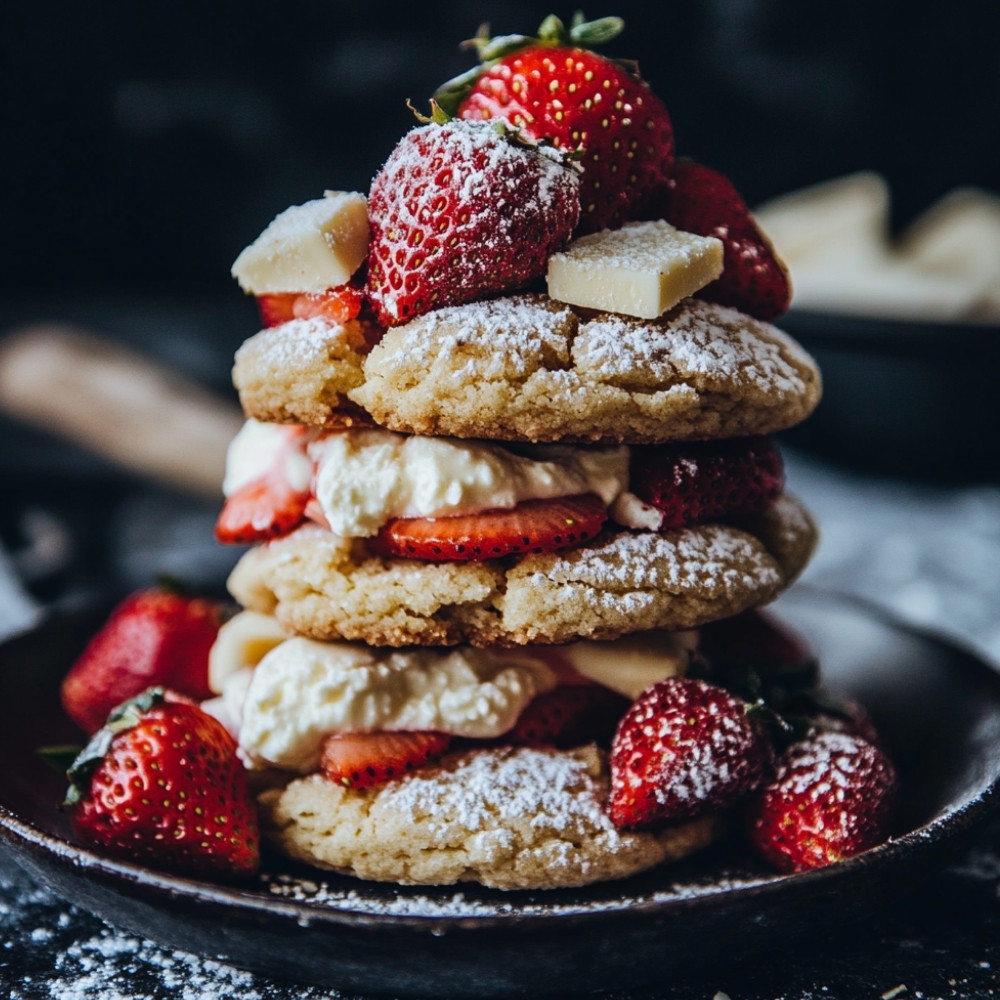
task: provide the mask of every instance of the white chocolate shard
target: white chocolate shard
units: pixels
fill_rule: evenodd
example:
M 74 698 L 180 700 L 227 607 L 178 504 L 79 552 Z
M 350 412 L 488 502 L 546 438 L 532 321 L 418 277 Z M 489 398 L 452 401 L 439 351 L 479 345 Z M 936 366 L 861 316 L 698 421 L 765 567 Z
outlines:
M 633 700 L 649 687 L 667 678 L 684 676 L 699 645 L 699 634 L 697 630 L 682 630 L 674 632 L 656 630 L 651 632 L 634 633 L 615 640 L 605 641 L 589 640 L 573 643 L 560 647 L 561 652 L 577 671 L 592 680 Z
M 215 694 L 221 694 L 228 679 L 241 670 L 255 667 L 269 651 L 289 638 L 273 616 L 249 610 L 244 610 L 236 614 L 221 626 L 209 655 L 209 687 Z
M 552 298 L 571 305 L 619 313 L 645 319 L 654 319 L 719 276 L 723 268 L 723 245 L 719 239 L 682 232 L 663 221 L 628 223 L 618 230 L 607 230 L 579 238 L 548 261 L 548 292 Z
M 320 292 L 346 283 L 366 258 L 369 244 L 369 230 L 366 199 L 362 194 L 353 192 L 326 192 L 325 197 L 290 207 L 276 216 L 255 241 L 242 251 L 232 266 L 232 273 L 244 291 L 255 295 L 285 293 Z

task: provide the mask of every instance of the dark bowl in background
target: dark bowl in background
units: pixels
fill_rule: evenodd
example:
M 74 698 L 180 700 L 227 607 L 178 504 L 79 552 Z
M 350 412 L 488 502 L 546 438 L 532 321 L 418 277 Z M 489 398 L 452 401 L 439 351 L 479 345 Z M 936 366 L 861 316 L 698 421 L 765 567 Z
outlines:
M 1000 423 L 997 418 L 1000 395 L 1000 326 L 925 322 L 792 310 L 776 324 L 797 339 L 819 364 L 824 380 L 824 397 L 814 414 L 803 424 L 782 436 L 789 444 L 853 470 L 940 483 L 1000 483 Z

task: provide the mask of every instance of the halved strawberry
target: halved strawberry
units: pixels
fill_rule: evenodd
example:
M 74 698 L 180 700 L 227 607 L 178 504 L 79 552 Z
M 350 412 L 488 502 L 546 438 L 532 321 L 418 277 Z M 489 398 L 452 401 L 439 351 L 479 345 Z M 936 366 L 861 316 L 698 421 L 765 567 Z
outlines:
M 637 447 L 633 448 L 630 469 L 630 490 L 642 500 L 662 513 L 661 531 L 719 517 L 758 512 L 766 508 L 782 491 L 784 484 L 783 463 L 777 445 L 771 438 L 759 436 L 729 440 Z
M 317 293 L 279 293 L 256 296 L 261 320 L 265 327 L 277 326 L 295 319 L 305 319 L 322 316 L 336 323 L 345 323 L 359 316 L 364 299 L 363 288 L 349 283 Z
M 379 554 L 435 561 L 495 559 L 513 554 L 549 552 L 576 545 L 593 537 L 600 531 L 607 516 L 605 506 L 598 496 L 589 493 L 557 498 L 527 500 L 510 509 L 492 509 L 473 514 L 434 518 L 399 518 L 387 523 L 371 543 Z
M 276 470 L 271 471 L 247 484 L 227 498 L 215 525 L 215 537 L 221 544 L 250 544 L 288 533 L 304 520 L 310 493 L 297 490 Z
M 593 741 L 601 743 L 609 742 L 620 720 L 629 706 L 628 699 L 596 683 L 574 683 L 560 686 L 536 696 L 523 710 L 512 730 L 503 737 L 503 741 L 528 746 L 554 746 L 558 748 L 567 748 Z
M 453 738 L 448 734 L 426 731 L 380 731 L 369 733 L 333 733 L 323 741 L 320 769 L 329 780 L 354 788 L 363 788 L 399 777 L 442 755 Z

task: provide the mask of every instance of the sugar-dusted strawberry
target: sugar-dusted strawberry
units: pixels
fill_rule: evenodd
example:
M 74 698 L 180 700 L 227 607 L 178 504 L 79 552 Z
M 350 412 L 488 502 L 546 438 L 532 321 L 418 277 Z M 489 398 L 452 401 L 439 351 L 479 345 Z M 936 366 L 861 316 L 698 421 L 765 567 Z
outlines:
M 373 181 L 368 203 L 371 235 L 368 263 L 368 294 L 380 322 L 389 325 L 402 323 L 432 309 L 469 302 L 521 288 L 545 273 L 548 257 L 568 240 L 579 217 L 578 173 L 552 150 L 526 143 L 501 124 L 454 121 L 421 125 L 404 136 Z
M 790 746 L 779 759 L 776 778 L 761 791 L 749 812 L 749 830 L 752 843 L 780 871 L 799 872 L 826 866 L 876 846 L 887 838 L 898 782 L 894 767 L 883 751 L 860 737 L 841 732 L 825 732 Z
M 452 738 L 448 734 L 424 731 L 381 731 L 368 733 L 339 733 L 328 736 L 322 746 L 320 769 L 329 780 L 354 788 L 363 788 L 400 777 L 441 756 L 449 746 Z
M 245 768 L 236 755 L 236 743 L 222 725 L 191 702 L 172 700 L 164 689 L 152 688 L 116 709 L 70 768 L 71 787 L 66 801 L 77 837 L 116 856 L 187 874 L 227 878 L 251 875 L 259 864 L 259 840 L 256 813 L 247 788 Z
M 361 284 L 349 283 L 317 293 L 276 293 L 259 295 L 256 299 L 262 323 L 266 327 L 277 326 L 295 319 L 307 319 L 322 316 L 334 323 L 341 324 L 357 318 L 361 311 L 364 300 L 364 290 Z
M 578 15 L 568 29 L 554 15 L 543 22 L 536 38 L 514 35 L 491 39 L 485 30 L 473 41 L 483 65 L 442 87 L 436 96 L 449 108 L 456 107 L 461 118 L 508 121 L 539 141 L 546 140 L 562 150 L 580 151 L 583 174 L 580 190 L 581 215 L 578 232 L 582 234 L 616 227 L 637 216 L 652 193 L 668 182 L 674 157 L 674 134 L 667 108 L 639 76 L 635 65 L 610 60 L 589 50 L 615 37 L 625 26 L 619 17 L 586 22 Z
M 713 236 L 722 240 L 724 252 L 724 269 L 721 276 L 696 293 L 699 297 L 736 308 L 762 320 L 772 320 L 787 312 L 791 297 L 791 284 L 787 269 L 750 212 L 743 198 L 729 179 L 719 172 L 689 160 L 677 160 L 672 177 L 654 201 L 655 212 L 678 229 L 704 236 Z
M 311 434 L 307 428 L 295 424 L 280 428 L 277 434 L 271 433 L 261 446 L 267 448 L 269 459 L 263 472 L 236 485 L 230 489 L 215 525 L 215 538 L 222 544 L 250 544 L 270 539 L 291 531 L 305 519 L 307 507 L 312 496 L 310 478 L 312 464 L 306 451 Z M 238 437 L 231 448 L 230 455 L 241 438 Z
M 389 521 L 372 541 L 372 546 L 379 554 L 434 561 L 460 561 L 494 559 L 514 554 L 548 552 L 580 544 L 599 533 L 608 515 L 603 503 L 595 494 L 580 494 L 573 496 L 525 501 L 509 509 L 492 509 L 473 514 L 433 518 L 400 518 Z
M 91 639 L 62 682 L 61 697 L 64 710 L 87 734 L 99 730 L 114 707 L 151 686 L 164 685 L 198 700 L 212 696 L 208 684 L 208 656 L 221 623 L 220 606 L 213 601 L 185 595 L 165 587 L 153 587 L 133 593 L 116 607 L 98 633 Z
M 633 448 L 630 466 L 630 491 L 663 515 L 659 530 L 667 530 L 711 519 L 758 512 L 766 508 L 782 491 L 784 484 L 783 461 L 774 439 L 758 436 L 748 438 L 639 447 Z
M 766 737 L 748 713 L 748 704 L 719 687 L 694 678 L 671 678 L 652 685 L 635 701 L 621 721 L 612 743 L 610 816 L 617 827 L 630 829 L 689 820 L 729 807 L 757 788 L 768 775 L 772 752 Z
M 562 685 L 538 695 L 525 707 L 512 730 L 503 736 L 502 740 L 520 745 L 568 748 L 590 742 L 607 743 L 630 703 L 626 698 L 598 684 L 574 683 Z

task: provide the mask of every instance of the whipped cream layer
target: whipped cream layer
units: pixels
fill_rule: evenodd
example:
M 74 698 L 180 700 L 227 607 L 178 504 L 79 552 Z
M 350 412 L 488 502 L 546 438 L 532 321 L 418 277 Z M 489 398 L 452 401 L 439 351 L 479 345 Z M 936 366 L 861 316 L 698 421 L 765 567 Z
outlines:
M 323 737 L 336 732 L 368 732 L 381 730 L 434 731 L 475 738 L 491 738 L 508 731 L 534 696 L 557 685 L 556 675 L 544 662 L 510 651 L 467 648 L 394 651 L 355 644 L 320 642 L 294 636 L 267 653 L 253 671 L 243 694 L 238 744 L 252 762 L 305 773 L 317 770 Z M 232 688 L 237 697 L 244 682 L 241 670 L 228 679 L 223 696 Z
M 305 447 L 313 433 L 299 425 L 268 424 L 250 418 L 231 441 L 227 453 L 222 489 L 224 496 L 228 497 L 267 474 L 275 473 L 281 476 L 298 492 L 309 488 L 312 479 L 313 465 Z
M 379 429 L 361 429 L 333 432 L 260 422 L 250 419 L 229 448 L 223 491 L 227 497 L 260 477 L 278 472 L 298 491 L 311 487 L 330 530 L 344 537 L 369 537 L 392 518 L 451 516 L 497 508 L 511 508 L 523 501 L 595 492 L 608 506 L 628 487 L 629 449 L 625 446 L 584 448 L 558 445 L 508 446 L 482 441 L 410 436 Z
M 606 642 L 583 641 L 557 647 L 414 649 L 391 650 L 350 643 L 322 642 L 284 635 L 272 617 L 245 610 L 223 625 L 211 656 L 211 683 L 218 696 L 202 706 L 222 721 L 238 740 L 242 757 L 252 766 L 274 766 L 307 774 L 317 768 L 323 739 L 333 732 L 392 730 L 430 730 L 474 738 L 493 738 L 509 731 L 532 698 L 560 684 L 593 681 L 633 699 L 657 680 L 684 674 L 699 640 L 696 631 L 641 633 Z

